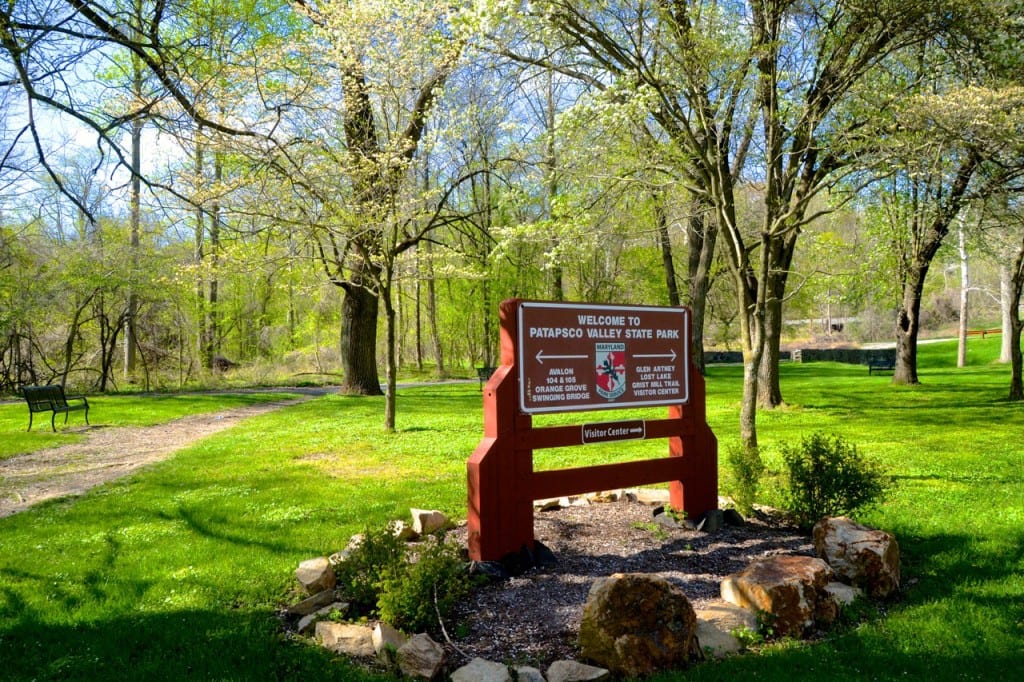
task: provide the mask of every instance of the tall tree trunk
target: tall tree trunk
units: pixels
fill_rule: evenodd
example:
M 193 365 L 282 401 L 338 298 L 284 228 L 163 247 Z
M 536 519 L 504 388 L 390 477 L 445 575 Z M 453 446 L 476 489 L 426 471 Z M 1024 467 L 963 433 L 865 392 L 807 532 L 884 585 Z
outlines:
M 210 273 L 208 283 L 207 320 L 206 327 L 207 331 L 206 346 L 204 350 L 204 357 L 207 362 L 206 367 L 212 370 L 214 357 L 220 350 L 219 287 L 219 247 L 221 232 L 221 210 L 219 201 L 214 201 L 210 216 L 209 245 Z M 214 183 L 219 187 L 223 177 L 223 160 L 220 152 L 214 152 Z
M 906 280 L 903 285 L 903 296 L 897 312 L 895 333 L 896 339 L 896 361 L 894 370 L 893 383 L 911 385 L 920 384 L 917 372 L 917 344 L 919 329 L 921 301 L 924 283 L 930 264 L 917 262 L 908 272 Z
M 1012 275 L 1010 267 L 1004 264 L 999 267 L 1000 284 L 1001 330 L 1001 348 L 999 362 L 1005 364 L 1010 364 L 1012 357 L 1012 324 L 1014 307 Z
M 381 283 L 380 300 L 384 302 L 385 314 L 386 351 L 387 355 L 385 366 L 386 375 L 385 406 L 385 430 L 390 433 L 395 432 L 396 413 L 397 364 L 396 353 L 396 313 L 391 294 L 391 282 Z
M 553 70 L 547 70 L 546 135 L 546 146 L 543 164 L 546 170 L 548 195 L 548 216 L 554 228 L 550 240 L 553 257 L 549 293 L 550 300 L 561 302 L 564 298 L 564 272 L 559 251 L 559 237 L 557 232 L 558 228 L 556 218 L 556 201 L 559 191 L 557 167 L 556 132 L 556 117 L 553 81 Z
M 433 246 L 430 240 L 425 241 L 427 257 L 427 300 L 428 322 L 431 343 L 436 364 L 436 377 L 441 378 L 447 377 L 440 331 L 437 319 L 437 302 L 435 273 L 433 263 Z M 486 287 L 486 280 L 483 285 Z
M 1021 337 L 1024 326 L 1020 316 L 1020 306 L 1022 295 L 1024 291 L 1024 241 L 1022 241 L 1016 255 L 1011 271 L 1009 311 L 1010 325 L 1009 333 L 1010 339 L 1011 383 L 1008 399 L 1014 401 L 1024 400 L 1024 369 L 1022 365 Z
M 782 394 L 780 376 L 781 340 L 783 325 L 783 305 L 787 283 L 799 231 L 791 228 L 781 236 L 772 238 L 770 247 L 771 257 L 770 266 L 765 269 L 766 283 L 764 289 L 767 294 L 764 304 L 765 315 L 764 326 L 764 348 L 759 369 L 759 392 L 758 399 L 761 406 L 768 408 L 774 408 L 785 404 Z
M 696 203 L 693 207 L 693 213 L 687 221 L 687 236 L 689 245 L 688 268 L 689 285 L 687 299 L 692 311 L 693 341 L 692 353 L 695 365 L 703 375 L 706 369 L 704 346 L 704 335 L 708 293 L 710 289 L 711 273 L 718 233 L 717 222 L 711 218 L 710 208 L 702 203 Z
M 764 303 L 765 315 L 765 326 L 764 346 L 758 370 L 758 402 L 761 407 L 771 409 L 783 405 L 784 401 L 781 393 L 780 372 L 781 348 L 781 334 L 783 318 L 783 307 L 781 299 L 773 295 Z
M 360 260 L 354 269 L 350 280 L 342 285 L 345 293 L 342 303 L 340 350 L 343 374 L 340 390 L 343 394 L 364 395 L 382 395 L 376 360 L 377 323 L 379 308 L 379 298 L 373 289 L 374 283 L 373 274 L 364 271 L 371 266 Z
M 124 376 L 126 381 L 132 381 L 136 366 L 136 349 L 137 345 L 136 328 L 136 321 L 138 310 L 138 296 L 136 292 L 135 278 L 137 274 L 140 239 L 141 207 L 141 141 L 143 122 L 140 118 L 132 121 L 131 134 L 131 158 L 132 172 L 130 196 L 130 234 L 129 243 L 132 278 L 129 282 L 124 337 Z M 141 91 L 141 85 L 136 86 Z
M 668 301 L 668 306 L 679 307 L 681 303 L 674 261 L 666 211 L 664 193 L 660 191 L 653 192 L 655 218 L 658 232 Z M 691 255 L 694 247 L 691 243 Z
M 207 312 L 205 264 L 206 214 L 198 201 L 195 210 L 194 259 L 196 270 L 196 277 L 195 288 L 197 311 L 197 349 L 200 363 L 204 367 L 212 367 L 212 357 L 207 357 L 206 352 L 208 347 L 207 338 L 209 333 Z M 196 133 L 195 154 L 195 175 L 197 184 L 193 191 L 198 195 L 202 192 L 202 187 L 205 170 L 204 148 L 200 139 L 203 126 L 199 126 Z
M 958 232 L 958 249 L 960 264 L 961 280 L 959 310 L 958 339 L 957 368 L 962 368 L 966 366 L 966 360 L 970 282 L 965 228 L 961 217 Z

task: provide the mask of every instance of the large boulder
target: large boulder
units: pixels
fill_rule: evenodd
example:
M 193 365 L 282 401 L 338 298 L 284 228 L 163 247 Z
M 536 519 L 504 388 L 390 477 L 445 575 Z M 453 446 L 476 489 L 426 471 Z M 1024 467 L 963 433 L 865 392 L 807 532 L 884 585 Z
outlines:
M 885 598 L 898 591 L 900 584 L 900 563 L 898 543 L 893 535 L 857 523 L 846 517 L 824 518 L 813 527 L 813 539 L 817 554 L 827 562 L 838 577 L 843 581 L 862 588 L 872 597 Z
M 659 670 L 682 668 L 695 653 L 699 656 L 695 635 L 697 626 L 694 609 L 681 589 L 661 578 L 644 574 L 616 574 L 595 581 L 585 603 L 579 634 L 579 639 L 582 655 L 619 675 L 635 677 L 649 674 Z
M 838 607 L 825 588 L 831 580 L 832 573 L 826 562 L 814 557 L 787 555 L 778 555 L 755 561 L 742 571 L 726 577 L 720 585 L 722 599 L 739 606 L 771 615 L 771 627 L 774 634 L 780 636 L 800 636 L 817 625 L 831 625 L 838 613 Z

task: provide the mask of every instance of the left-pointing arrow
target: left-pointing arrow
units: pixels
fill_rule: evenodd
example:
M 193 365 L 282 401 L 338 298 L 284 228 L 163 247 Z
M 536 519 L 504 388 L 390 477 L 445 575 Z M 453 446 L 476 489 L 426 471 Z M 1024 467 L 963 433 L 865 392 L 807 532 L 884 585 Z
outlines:
M 584 355 L 545 355 L 542 348 L 535 357 L 537 361 L 542 364 L 545 359 L 553 360 L 556 359 L 586 359 L 590 356 Z

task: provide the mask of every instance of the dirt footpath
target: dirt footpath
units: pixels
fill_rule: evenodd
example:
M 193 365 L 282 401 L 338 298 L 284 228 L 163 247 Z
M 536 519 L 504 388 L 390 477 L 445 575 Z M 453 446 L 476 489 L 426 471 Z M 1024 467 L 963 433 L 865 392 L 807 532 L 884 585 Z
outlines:
M 298 397 L 295 399 L 254 405 L 218 412 L 181 418 L 161 425 L 146 427 L 85 427 L 74 431 L 87 434 L 85 442 L 42 450 L 0 461 L 0 518 L 14 514 L 44 500 L 82 494 L 91 488 L 126 475 L 152 463 L 165 459 L 177 451 L 200 439 L 230 427 L 249 417 L 276 410 L 308 398 Z

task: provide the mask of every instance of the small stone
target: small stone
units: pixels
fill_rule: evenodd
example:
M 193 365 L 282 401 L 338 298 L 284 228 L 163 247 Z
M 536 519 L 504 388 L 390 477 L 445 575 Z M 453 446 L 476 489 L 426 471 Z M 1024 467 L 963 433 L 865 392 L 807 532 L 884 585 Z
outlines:
M 296 630 L 300 634 L 306 634 L 320 620 L 335 612 L 343 614 L 347 612 L 350 604 L 342 602 L 335 602 L 299 619 Z
M 745 525 L 745 519 L 739 511 L 733 508 L 727 508 L 722 511 L 724 524 L 732 527 L 741 527 Z
M 372 639 L 372 632 L 369 627 L 361 625 L 328 621 L 321 621 L 316 624 L 316 636 L 322 646 L 333 651 L 350 657 L 363 658 L 372 658 L 375 654 Z
M 387 665 L 394 665 L 397 651 L 400 648 L 408 641 L 408 637 L 393 627 L 386 623 L 379 623 L 373 630 L 371 634 L 371 639 L 377 658 Z
M 587 496 L 591 502 L 602 503 L 610 503 L 618 501 L 624 494 L 622 490 L 614 490 L 610 491 L 601 491 L 593 493 Z
M 400 520 L 391 522 L 391 528 L 394 536 L 404 541 L 411 541 L 415 540 L 419 537 L 413 527 Z
M 718 658 L 741 651 L 744 644 L 733 634 L 740 629 L 756 633 L 758 628 L 756 614 L 747 609 L 723 601 L 710 604 L 704 608 L 696 610 L 697 622 L 697 635 L 701 649 Z
M 412 636 L 397 652 L 397 663 L 403 675 L 419 680 L 433 680 L 439 675 L 443 667 L 445 659 L 444 649 L 428 635 L 422 633 Z
M 554 511 L 562 509 L 561 498 L 546 498 L 546 499 L 534 501 L 534 507 L 540 511 Z
M 478 657 L 473 659 L 466 665 L 454 671 L 450 677 L 451 682 L 513 682 L 506 665 L 493 662 Z
M 336 595 L 334 589 L 329 589 L 318 592 L 287 608 L 286 612 L 290 615 L 299 616 L 305 616 L 315 612 L 320 609 L 331 604 L 335 601 Z
M 668 505 L 670 501 L 670 495 L 668 489 L 657 489 L 641 488 L 636 491 L 636 500 L 641 503 L 654 506 L 661 505 Z
M 560 660 L 552 663 L 547 672 L 547 682 L 585 682 L 611 680 L 611 674 L 608 670 L 584 664 L 570 660 Z
M 654 522 L 661 526 L 672 529 L 679 529 L 682 527 L 674 517 L 665 513 L 661 513 L 654 516 Z
M 481 576 L 485 577 L 490 581 L 498 581 L 508 579 L 510 576 L 501 563 L 493 561 L 471 561 L 469 568 L 469 574 L 472 576 Z
M 319 557 L 301 562 L 295 574 L 300 584 L 307 594 L 314 594 L 334 588 L 336 580 L 334 569 L 327 557 Z
M 449 521 L 447 517 L 444 513 L 437 510 L 425 510 L 412 508 L 410 511 L 413 522 L 413 530 L 419 535 L 427 535 L 443 529 L 449 526 Z
M 697 524 L 697 529 L 707 533 L 714 533 L 719 531 L 724 525 L 724 515 L 721 509 L 712 509 L 705 513 Z
M 338 552 L 331 554 L 328 561 L 335 566 L 347 560 L 350 555 L 361 546 L 365 539 L 364 534 L 356 534 L 352 536 L 344 549 Z
M 515 668 L 516 678 L 516 682 L 546 682 L 544 677 L 540 670 L 536 668 L 528 666 L 519 666 Z

